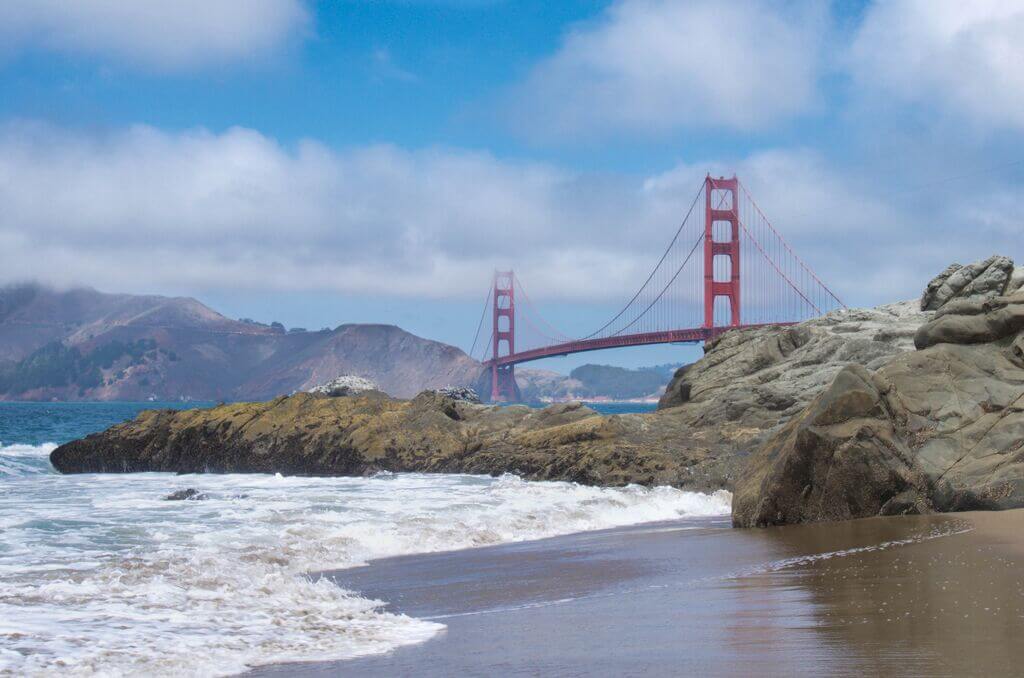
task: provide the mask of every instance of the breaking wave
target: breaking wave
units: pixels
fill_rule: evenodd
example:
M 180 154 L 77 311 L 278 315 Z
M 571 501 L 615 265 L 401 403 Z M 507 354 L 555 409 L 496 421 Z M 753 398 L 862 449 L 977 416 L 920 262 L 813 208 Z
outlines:
M 595 488 L 560 482 L 526 482 L 512 476 L 497 478 L 458 475 L 384 474 L 370 478 L 305 478 L 259 475 L 58 475 L 46 461 L 53 445 L 0 447 L 0 479 L 9 491 L 0 494 L 0 671 L 16 674 L 104 674 L 225 675 L 273 662 L 341 659 L 385 651 L 431 638 L 443 625 L 388 612 L 383 604 L 306 574 L 312 571 L 356 566 L 381 557 L 474 547 L 688 516 L 726 515 L 729 511 L 729 493 L 707 495 L 666 488 Z M 167 501 L 162 497 L 184 487 L 197 489 L 203 500 Z

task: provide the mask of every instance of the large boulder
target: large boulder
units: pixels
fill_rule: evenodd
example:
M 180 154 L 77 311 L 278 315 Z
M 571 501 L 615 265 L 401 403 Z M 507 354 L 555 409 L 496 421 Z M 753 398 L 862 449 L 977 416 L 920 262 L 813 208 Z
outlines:
M 958 300 L 947 304 L 915 334 L 919 350 L 900 354 L 873 373 L 858 367 L 845 368 L 814 401 L 785 427 L 777 431 L 758 449 L 736 483 L 732 520 L 739 527 L 852 518 L 891 513 L 1024 507 L 1024 291 L 1009 297 Z
M 765 443 L 748 465 L 735 488 L 733 502 L 733 523 L 743 527 L 849 519 L 881 514 L 929 511 L 932 507 L 927 478 L 916 465 L 897 432 L 898 427 L 882 393 L 883 386 L 862 366 L 849 366 L 840 371 L 830 385 L 798 416 Z
M 942 343 L 975 344 L 994 342 L 1018 333 L 1024 329 L 1024 289 L 1009 297 L 958 300 L 948 303 L 927 323 L 921 326 L 915 334 L 915 346 L 921 350 Z

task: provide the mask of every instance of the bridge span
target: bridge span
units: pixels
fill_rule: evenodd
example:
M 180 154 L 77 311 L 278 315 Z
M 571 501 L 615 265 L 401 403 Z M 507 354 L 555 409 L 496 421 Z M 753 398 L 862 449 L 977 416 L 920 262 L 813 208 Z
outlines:
M 707 175 L 677 231 L 643 284 L 610 320 L 585 337 L 567 337 L 536 311 L 513 271 L 496 271 L 470 354 L 481 359 L 490 374 L 490 399 L 495 402 L 520 400 L 514 372 L 514 365 L 544 358 L 603 349 L 657 344 L 706 342 L 731 329 L 794 323 L 846 306 L 793 251 L 768 220 L 738 178 L 714 178 Z M 492 318 L 490 339 L 479 345 L 482 355 L 475 355 L 488 309 Z

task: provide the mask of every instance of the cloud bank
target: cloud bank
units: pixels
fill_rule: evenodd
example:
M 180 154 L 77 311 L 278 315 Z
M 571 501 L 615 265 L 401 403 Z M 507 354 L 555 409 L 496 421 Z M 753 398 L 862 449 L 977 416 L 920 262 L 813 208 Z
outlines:
M 5 0 L 0 7 L 0 56 L 4 50 L 35 49 L 100 57 L 129 65 L 162 70 L 180 70 L 259 57 L 279 48 L 308 25 L 309 15 L 302 0 L 175 0 L 168 2 L 141 0 Z
M 174 292 L 204 290 L 324 291 L 354 295 L 392 295 L 413 298 L 474 298 L 482 294 L 495 267 L 515 267 L 534 298 L 620 302 L 642 281 L 673 234 L 706 173 L 738 173 L 792 246 L 849 302 L 864 303 L 912 295 L 956 251 L 965 259 L 1019 248 L 1019 225 L 1006 218 L 1006 205 L 1018 211 L 1020 201 L 1008 187 L 983 183 L 976 192 L 931 196 L 926 210 L 835 168 L 811 149 L 761 151 L 728 166 L 716 162 L 683 164 L 647 177 L 574 172 L 547 164 L 504 161 L 486 153 L 440 148 L 412 151 L 387 145 L 335 150 L 310 140 L 289 148 L 253 130 L 237 128 L 218 134 L 202 130 L 169 134 L 143 125 L 99 135 L 22 122 L 0 127 L 0 250 L 5 253 L 0 282 L 37 278 L 58 285 L 89 284 L 109 290 Z

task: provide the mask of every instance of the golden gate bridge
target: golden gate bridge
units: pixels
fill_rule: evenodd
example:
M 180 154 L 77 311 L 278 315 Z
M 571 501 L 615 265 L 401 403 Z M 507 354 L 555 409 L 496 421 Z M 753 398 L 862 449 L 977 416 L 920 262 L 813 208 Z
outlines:
M 517 364 L 549 357 L 618 347 L 707 341 L 730 329 L 791 324 L 846 306 L 793 251 L 774 228 L 739 179 L 706 176 L 680 226 L 643 284 L 614 316 L 590 334 L 573 338 L 559 331 L 536 310 L 513 271 L 496 271 L 470 353 L 484 364 L 490 376 L 490 397 L 493 402 L 520 400 L 513 367 Z M 488 310 L 491 316 L 491 333 L 487 341 L 479 344 Z

